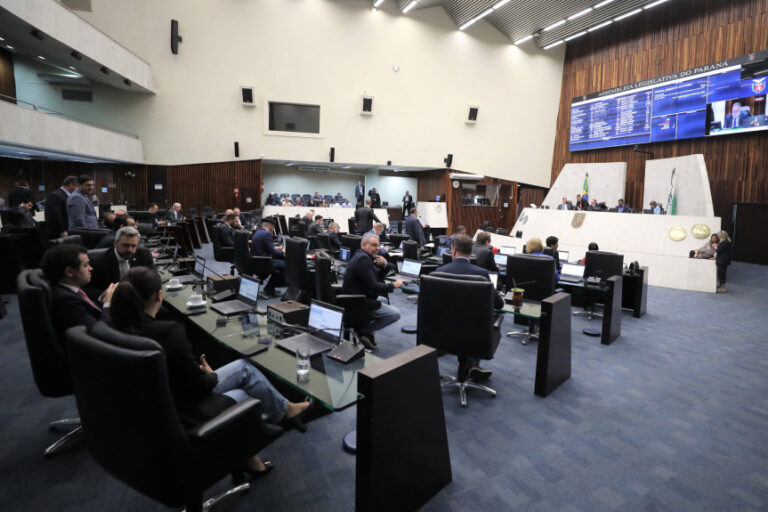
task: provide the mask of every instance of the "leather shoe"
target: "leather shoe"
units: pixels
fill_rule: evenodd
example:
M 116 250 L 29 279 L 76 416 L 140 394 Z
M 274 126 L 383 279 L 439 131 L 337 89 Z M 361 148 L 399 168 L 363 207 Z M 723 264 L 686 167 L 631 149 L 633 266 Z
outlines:
M 377 346 L 373 340 L 373 336 L 371 335 L 361 335 L 359 339 L 360 339 L 360 341 L 366 349 L 370 350 L 374 350 Z
M 484 381 L 489 379 L 492 375 L 492 371 L 487 369 L 481 368 L 480 366 L 476 366 L 469 369 L 468 375 L 471 380 L 476 381 Z

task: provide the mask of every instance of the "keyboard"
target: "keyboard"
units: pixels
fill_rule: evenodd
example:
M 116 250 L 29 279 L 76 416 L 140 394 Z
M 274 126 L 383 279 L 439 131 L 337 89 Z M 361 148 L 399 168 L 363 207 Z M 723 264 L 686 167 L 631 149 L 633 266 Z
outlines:
M 582 283 L 584 278 L 577 276 L 561 275 L 559 282 L 578 283 Z

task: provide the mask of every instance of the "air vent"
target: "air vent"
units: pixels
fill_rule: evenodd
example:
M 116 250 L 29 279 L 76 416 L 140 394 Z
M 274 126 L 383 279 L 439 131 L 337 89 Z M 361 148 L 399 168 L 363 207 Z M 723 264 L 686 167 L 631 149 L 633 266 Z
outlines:
M 298 170 L 300 171 L 309 172 L 314 172 L 325 173 L 329 172 L 330 169 L 327 167 L 305 166 L 298 166 Z
M 92 91 L 77 90 L 67 89 L 62 89 L 62 100 L 85 102 L 93 103 Z

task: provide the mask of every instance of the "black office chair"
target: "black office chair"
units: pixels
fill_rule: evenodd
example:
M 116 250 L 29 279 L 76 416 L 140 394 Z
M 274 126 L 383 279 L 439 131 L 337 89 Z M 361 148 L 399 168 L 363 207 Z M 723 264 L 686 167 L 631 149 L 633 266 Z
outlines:
M 317 237 L 312 235 L 310 235 L 303 238 L 306 238 L 309 244 L 309 250 L 314 250 L 318 249 L 318 244 Z
M 204 217 L 208 217 L 212 215 L 212 209 L 210 205 L 203 205 L 202 208 L 202 214 Z
M 68 236 L 56 238 L 51 239 L 48 241 L 49 247 L 55 246 L 61 244 L 68 244 L 83 245 L 82 237 L 79 235 L 68 235 Z
M 419 258 L 419 247 L 418 242 L 411 240 L 405 240 L 402 244 L 403 254 L 403 258 L 407 259 L 418 260 Z
M 307 266 L 306 254 L 308 245 L 308 240 L 296 237 L 290 237 L 285 239 L 285 269 L 284 276 L 288 288 L 283 296 L 283 300 L 291 300 L 308 303 L 310 299 L 306 293 L 302 293 L 307 289 L 308 278 L 309 274 Z
M 331 274 L 332 260 L 329 256 L 318 255 L 315 262 L 315 299 L 335 305 L 344 308 L 344 326 L 351 341 L 358 342 L 360 329 L 371 320 L 366 296 L 361 294 L 341 294 L 342 285 L 332 283 Z
M 6 234 L 0 234 L 0 293 L 15 293 L 18 274 L 25 268 L 24 256 L 19 249 L 13 236 Z
M 214 260 L 222 262 L 234 262 L 233 247 L 227 247 L 222 245 L 221 240 L 221 223 L 216 223 L 211 231 L 211 239 L 213 244 Z
M 538 255 L 521 254 L 507 257 L 506 280 L 507 290 L 516 287 L 524 288 L 524 300 L 540 301 L 554 294 L 556 282 L 555 267 L 555 259 L 546 256 Z M 507 332 L 506 336 L 521 336 L 521 342 L 524 346 L 529 341 L 535 341 L 540 338 L 534 331 L 536 322 L 528 320 L 528 329 Z
M 401 243 L 407 240 L 410 240 L 410 235 L 406 234 L 402 234 L 396 233 L 389 236 L 391 246 L 396 249 L 400 247 Z
M 185 428 L 177 412 L 171 395 L 165 353 L 155 340 L 124 334 L 98 322 L 89 335 L 83 325 L 67 330 L 67 354 L 77 405 L 80 413 L 89 451 L 96 462 L 109 473 L 130 487 L 170 507 L 185 506 L 187 511 L 207 510 L 223 497 L 250 489 L 248 484 L 240 485 L 215 498 L 202 502 L 203 491 L 229 474 L 235 473 L 245 461 L 272 441 L 259 434 L 262 424 L 259 401 L 251 398 L 236 404 L 199 426 Z
M 500 331 L 501 317 L 494 316 L 494 297 L 495 291 L 492 283 L 481 276 L 455 275 L 438 272 L 421 276 L 418 309 L 417 344 L 425 344 L 438 350 L 459 356 L 483 359 L 492 359 L 500 341 Z M 442 388 L 459 388 L 461 405 L 467 408 L 467 388 L 481 390 L 495 397 L 496 391 L 486 386 L 470 381 L 467 376 L 461 374 L 456 377 L 445 375 L 439 376 L 443 380 Z M 460 322 L 446 321 L 452 318 L 462 318 Z
M 328 251 L 333 251 L 330 244 L 329 237 L 327 233 L 321 233 L 316 236 L 316 241 L 317 249 L 320 249 Z
M 341 234 L 340 240 L 342 247 L 346 247 L 351 249 L 351 255 L 354 255 L 361 247 L 362 237 L 357 235 Z
M 47 246 L 46 242 L 43 237 L 38 227 L 27 227 L 23 228 L 9 227 L 7 232 L 16 239 L 16 246 L 22 255 L 25 268 L 34 268 L 38 267 Z
M 198 212 L 197 208 L 191 207 L 187 209 L 187 217 L 190 219 L 194 219 L 198 216 Z
M 359 231 L 354 217 L 350 217 L 349 219 L 348 217 L 348 232 L 351 234 L 359 234 Z
M 497 227 L 496 234 L 505 236 L 509 233 L 508 232 L 505 228 L 500 228 L 502 227 L 498 228 Z
M 75 228 L 68 231 L 69 235 L 80 235 L 84 246 L 88 249 L 92 249 L 96 247 L 104 236 L 105 236 L 112 231 L 110 229 L 98 228 Z
M 72 385 L 61 341 L 56 334 L 50 320 L 51 292 L 48 282 L 44 279 L 40 269 L 22 271 L 18 276 L 17 285 L 20 314 L 34 380 L 42 396 L 52 398 L 67 396 L 72 394 Z M 52 430 L 67 426 L 73 429 L 47 448 L 43 453 L 47 457 L 54 455 L 70 440 L 82 433 L 79 418 L 68 418 L 52 422 L 48 427 Z
M 273 265 L 271 256 L 251 256 L 249 246 L 249 233 L 244 230 L 236 230 L 234 236 L 233 260 L 235 268 L 240 275 L 254 275 L 258 277 L 259 281 L 263 283 L 273 272 Z

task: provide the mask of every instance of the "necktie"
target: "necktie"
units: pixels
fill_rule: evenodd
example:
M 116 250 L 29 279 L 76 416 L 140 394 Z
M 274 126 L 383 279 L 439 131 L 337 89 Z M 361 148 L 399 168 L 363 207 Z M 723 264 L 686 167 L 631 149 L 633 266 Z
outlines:
M 102 309 L 97 306 L 87 295 L 82 289 L 78 289 L 78 295 L 80 295 L 83 299 L 85 301 L 92 307 L 101 313 Z
M 738 127 L 739 125 L 739 116 L 737 115 L 735 116 L 734 117 L 734 127 Z
M 119 264 L 120 278 L 123 279 L 130 268 L 130 265 L 128 260 L 121 260 Z

